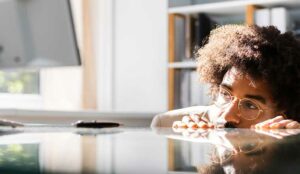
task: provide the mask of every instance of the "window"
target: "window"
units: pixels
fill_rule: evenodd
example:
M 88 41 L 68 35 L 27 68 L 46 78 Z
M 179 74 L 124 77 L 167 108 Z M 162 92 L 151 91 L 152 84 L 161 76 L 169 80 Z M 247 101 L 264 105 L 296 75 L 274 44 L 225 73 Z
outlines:
M 0 71 L 0 108 L 5 109 L 41 109 L 43 105 L 40 83 L 40 72 L 31 70 L 10 70 L 8 71 Z
M 22 94 L 38 94 L 40 93 L 39 76 L 39 72 L 37 71 L 0 71 L 0 93 Z

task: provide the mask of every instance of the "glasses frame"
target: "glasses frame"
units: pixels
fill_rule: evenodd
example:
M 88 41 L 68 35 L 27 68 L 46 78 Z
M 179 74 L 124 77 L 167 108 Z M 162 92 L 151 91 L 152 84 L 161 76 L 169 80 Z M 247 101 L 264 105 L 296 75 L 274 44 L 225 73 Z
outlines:
M 227 155 L 225 159 L 223 159 L 219 156 L 222 155 L 223 155 L 224 158 L 226 156 L 223 154 L 219 154 L 218 152 L 218 160 L 213 160 L 212 158 L 212 162 L 216 164 L 221 164 L 221 165 L 225 164 L 232 159 L 232 157 L 240 153 L 247 154 L 245 155 L 255 152 L 263 151 L 263 141 L 259 139 L 258 144 L 253 149 L 248 151 L 242 150 L 241 145 L 239 144 L 237 149 L 231 149 L 227 147 L 223 146 L 220 146 L 226 149 L 224 150 L 229 150 L 226 152 L 230 152 L 230 154 L 228 157 Z M 218 149 L 213 149 L 216 150 Z
M 243 98 L 241 99 L 234 96 L 233 96 L 231 92 L 225 88 L 222 88 L 222 90 L 227 91 L 230 96 L 230 102 L 229 102 L 222 106 L 219 105 L 221 104 L 217 104 L 216 100 L 214 103 L 217 107 L 221 108 L 225 108 L 230 104 L 231 104 L 234 99 L 236 98 L 238 101 L 238 112 L 240 113 L 236 114 L 240 117 L 241 117 L 246 120 L 253 121 L 251 120 L 256 120 L 261 114 L 261 113 L 265 112 L 263 111 L 268 109 L 262 109 L 260 105 L 255 101 L 251 99 L 247 98 Z M 256 117 L 251 119 L 247 118 L 242 116 L 240 106 L 241 108 L 241 101 L 244 101 L 242 100 L 247 100 L 252 102 L 256 105 L 258 109 L 258 113 Z M 219 86 L 218 98 L 220 94 L 220 92 L 221 86 L 220 88 Z

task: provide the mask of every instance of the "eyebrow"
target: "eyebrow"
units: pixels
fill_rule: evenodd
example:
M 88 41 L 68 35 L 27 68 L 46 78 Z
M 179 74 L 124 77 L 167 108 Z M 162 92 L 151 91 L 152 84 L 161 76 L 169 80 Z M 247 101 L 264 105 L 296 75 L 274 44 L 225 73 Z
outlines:
M 246 98 L 253 99 L 258 101 L 264 104 L 266 104 L 266 99 L 263 97 L 259 95 L 246 94 L 245 97 Z M 229 90 L 232 91 L 232 87 L 226 84 L 222 83 L 221 85 L 220 83 L 220 86 Z
M 250 95 L 248 94 L 244 96 L 247 98 L 249 98 L 260 101 L 261 103 L 266 104 L 266 102 L 265 98 L 259 95 Z

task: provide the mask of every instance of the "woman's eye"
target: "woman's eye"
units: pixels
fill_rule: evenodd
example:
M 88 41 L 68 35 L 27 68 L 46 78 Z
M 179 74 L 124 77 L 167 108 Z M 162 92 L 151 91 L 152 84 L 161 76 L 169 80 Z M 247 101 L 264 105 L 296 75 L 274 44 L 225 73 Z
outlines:
M 231 98 L 231 96 L 227 91 L 221 90 L 220 89 L 219 95 L 220 95 L 225 98 Z
M 245 109 L 258 109 L 257 105 L 255 104 L 250 101 L 244 101 L 242 105 Z

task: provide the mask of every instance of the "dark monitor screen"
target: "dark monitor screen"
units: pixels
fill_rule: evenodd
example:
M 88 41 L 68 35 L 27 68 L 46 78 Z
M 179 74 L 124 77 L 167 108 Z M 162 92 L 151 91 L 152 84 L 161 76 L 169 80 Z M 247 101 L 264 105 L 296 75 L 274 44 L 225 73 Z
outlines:
M 72 17 L 71 8 L 69 0 L 6 0 L 0 2 L 0 69 L 15 68 L 37 68 L 46 67 L 69 66 L 73 66 L 81 64 Z

